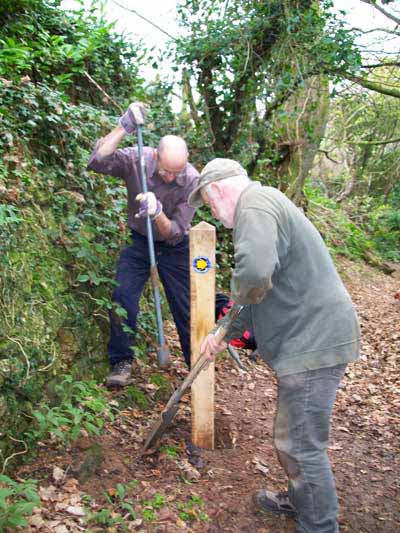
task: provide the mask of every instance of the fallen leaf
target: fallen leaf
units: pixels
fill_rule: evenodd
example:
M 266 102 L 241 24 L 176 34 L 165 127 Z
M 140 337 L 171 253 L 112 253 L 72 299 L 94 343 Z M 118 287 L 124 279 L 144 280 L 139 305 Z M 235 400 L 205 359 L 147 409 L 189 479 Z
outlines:
M 78 506 L 69 506 L 65 509 L 66 511 L 66 512 L 75 516 L 86 516 L 86 514 L 83 508 Z
M 53 473 L 52 474 L 54 481 L 59 482 L 61 482 L 63 479 L 65 475 L 65 471 L 57 466 L 56 465 L 53 469 Z
M 191 465 L 190 464 L 187 460 L 184 460 L 178 463 L 178 467 L 183 471 L 189 480 L 194 481 L 198 481 L 201 477 L 201 475 L 199 471 Z
M 63 490 L 67 491 L 65 492 L 73 493 L 77 491 L 78 491 L 79 482 L 75 479 L 73 478 L 69 478 L 63 486 Z
M 178 528 L 181 529 L 186 529 L 186 524 L 182 519 L 178 518 L 175 523 Z
M 171 510 L 167 508 L 164 508 L 160 510 L 158 514 L 158 520 L 160 521 L 175 520 L 176 518 L 176 516 L 172 512 Z
M 252 461 L 252 462 L 255 466 L 255 470 L 256 470 L 267 476 L 269 472 L 269 468 L 267 464 L 257 457 L 254 457 Z
M 39 515 L 34 515 L 30 517 L 29 516 L 28 521 L 30 525 L 39 529 L 44 525 L 44 521 L 42 517 Z
M 46 501 L 57 501 L 58 497 L 57 496 L 57 490 L 55 486 L 51 485 L 47 487 L 40 487 L 39 489 L 39 493 L 41 500 Z
M 63 525 L 59 525 L 54 528 L 54 532 L 57 533 L 69 533 L 69 531 L 67 527 Z
M 340 426 L 336 428 L 336 430 L 341 431 L 348 433 L 350 433 L 349 429 L 343 426 Z

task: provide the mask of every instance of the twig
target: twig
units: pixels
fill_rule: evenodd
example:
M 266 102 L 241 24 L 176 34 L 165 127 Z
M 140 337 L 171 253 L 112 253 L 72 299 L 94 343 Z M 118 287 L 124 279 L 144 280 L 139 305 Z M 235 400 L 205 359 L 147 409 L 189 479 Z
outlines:
M 400 62 L 398 61 L 394 62 L 384 62 L 376 64 L 366 65 L 361 65 L 361 67 L 367 69 L 373 68 L 392 67 L 390 66 L 400 67 Z
M 400 25 L 400 18 L 397 17 L 393 14 L 387 11 L 377 4 L 376 1 L 372 0 L 360 0 L 363 2 L 373 7 L 384 15 L 388 18 L 393 21 L 398 25 Z
M 38 372 L 45 372 L 49 370 L 54 364 L 56 360 L 56 351 L 54 347 L 53 349 L 52 359 L 46 366 L 39 368 L 38 367 Z
M 4 460 L 2 469 L 1 474 L 4 474 L 8 462 L 16 456 L 25 454 L 28 450 L 28 446 L 26 445 L 25 441 L 16 439 L 11 436 L 9 436 L 10 439 L 15 442 L 19 442 L 23 444 L 25 448 L 23 451 L 14 453 L 9 456 Z
M 242 75 L 244 75 L 247 69 L 247 67 L 250 55 L 250 43 L 248 40 L 247 45 L 247 52 L 245 64 L 243 70 Z
M 124 113 L 124 111 L 122 107 L 109 95 L 107 93 L 89 74 L 87 71 L 84 71 L 85 76 L 95 85 L 98 90 L 100 90 L 105 97 L 114 104 L 118 110 L 122 113 Z
M 367 34 L 375 32 L 383 32 L 395 35 L 400 35 L 400 32 L 386 28 L 375 28 L 368 30 L 361 30 L 363 29 L 356 27 L 352 27 L 354 28 L 350 28 L 350 31 L 357 31 L 363 34 Z
M 327 207 L 311 199 L 308 199 L 309 203 L 311 203 L 319 207 L 320 208 L 324 209 L 331 212 L 334 212 L 334 209 Z
M 377 141 L 347 141 L 347 144 L 354 145 L 384 145 L 389 144 L 396 143 L 400 142 L 400 138 L 392 138 L 392 139 Z
M 177 41 L 177 39 L 159 26 L 133 9 L 125 7 L 115 0 L 112 0 L 115 4 L 124 9 L 133 13 L 143 20 L 150 24 L 161 32 L 163 33 L 175 41 Z
M 336 160 L 329 155 L 330 152 L 328 150 L 320 149 L 319 148 L 318 152 L 325 154 L 326 157 L 332 162 L 336 164 L 340 164 L 339 161 Z
M 26 363 L 26 376 L 25 380 L 27 381 L 29 379 L 30 369 L 30 363 L 29 359 L 24 350 L 19 340 L 13 338 L 8 336 L 5 337 L 12 342 L 14 342 L 20 349 L 25 359 Z

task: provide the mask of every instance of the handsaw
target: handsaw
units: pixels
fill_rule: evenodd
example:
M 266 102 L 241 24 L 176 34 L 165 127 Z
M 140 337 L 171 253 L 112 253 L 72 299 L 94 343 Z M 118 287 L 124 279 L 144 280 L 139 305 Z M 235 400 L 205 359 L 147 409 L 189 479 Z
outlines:
M 171 423 L 179 408 L 179 403 L 182 397 L 193 383 L 201 371 L 208 366 L 210 360 L 206 354 L 202 354 L 198 359 L 178 389 L 176 389 L 163 410 L 159 419 L 153 426 L 148 436 L 142 449 L 142 454 L 150 448 L 154 447 Z M 226 316 L 224 321 L 224 325 L 218 327 L 214 334 L 217 342 L 221 342 L 225 336 L 230 324 L 236 319 L 243 307 L 240 305 L 234 305 Z

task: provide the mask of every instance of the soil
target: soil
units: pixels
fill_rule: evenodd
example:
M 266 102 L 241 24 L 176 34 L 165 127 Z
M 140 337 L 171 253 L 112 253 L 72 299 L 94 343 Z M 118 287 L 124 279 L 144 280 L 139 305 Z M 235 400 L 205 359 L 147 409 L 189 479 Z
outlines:
M 275 456 L 272 439 L 276 392 L 276 384 L 273 374 L 261 360 L 252 363 L 243 351 L 240 356 L 250 371 L 241 374 L 227 355 L 218 362 L 216 373 L 216 448 L 212 451 L 190 449 L 190 397 L 185 397 L 172 425 L 162 439 L 160 449 L 139 459 L 139 452 L 147 434 L 171 392 L 150 383 L 149 376 L 160 372 L 154 365 L 138 362 L 135 367 L 135 384 L 152 400 L 144 411 L 134 404 L 128 406 L 123 391 L 113 391 L 109 398 L 122 409 L 113 423 L 109 422 L 101 437 L 95 438 L 82 435 L 70 449 L 62 450 L 47 444 L 33 465 L 22 468 L 19 476 L 40 479 L 43 508 L 34 515 L 29 531 L 65 533 L 69 531 L 214 532 L 284 533 L 294 531 L 295 524 L 290 520 L 257 514 L 252 507 L 251 496 L 255 490 L 265 487 L 274 490 L 285 490 L 286 478 Z M 393 297 L 400 288 L 400 269 L 389 277 L 367 266 L 341 260 L 340 265 L 341 274 L 357 308 L 362 328 L 362 358 L 349 366 L 338 394 L 333 417 L 329 452 L 335 476 L 340 504 L 340 528 L 343 533 L 400 532 L 400 488 L 399 473 L 400 397 L 400 301 Z M 85 518 L 74 515 L 70 508 L 89 501 L 91 495 L 90 509 L 94 512 L 106 507 L 125 516 L 125 525 L 85 525 Z M 129 490 L 129 501 L 137 512 L 137 517 L 130 517 L 118 506 L 116 492 L 118 483 L 126 486 L 135 479 Z M 188 371 L 177 357 L 170 370 L 161 372 L 175 387 Z M 170 345 L 177 346 L 176 334 L 172 330 L 166 335 Z M 158 494 L 165 496 L 159 506 L 155 504 Z M 63 476 L 55 474 L 54 465 L 61 469 Z

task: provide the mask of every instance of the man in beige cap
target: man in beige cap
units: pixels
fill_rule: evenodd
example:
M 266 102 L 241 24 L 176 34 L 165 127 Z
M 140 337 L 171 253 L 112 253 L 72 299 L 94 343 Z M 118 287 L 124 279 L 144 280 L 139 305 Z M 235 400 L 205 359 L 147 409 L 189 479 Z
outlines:
M 274 442 L 279 460 L 288 477 L 288 491 L 281 494 L 261 489 L 252 497 L 258 510 L 295 517 L 297 533 L 336 533 L 338 529 L 337 515 L 338 505 L 334 481 L 327 453 L 331 415 L 337 389 L 348 363 L 358 358 L 359 348 L 359 328 L 356 313 L 350 298 L 337 272 L 327 249 L 317 230 L 298 208 L 279 190 L 251 181 L 241 164 L 228 159 L 214 159 L 203 169 L 197 186 L 189 196 L 189 204 L 195 208 L 203 204 L 211 206 L 212 215 L 233 231 L 235 266 L 231 281 L 231 299 L 244 307 L 238 318 L 230 326 L 223 342 L 217 345 L 213 334 L 209 334 L 202 342 L 201 351 L 213 359 L 216 353 L 226 348 L 228 342 L 247 328 L 253 330 L 260 355 L 276 373 L 278 384 L 278 397 L 274 433 Z

